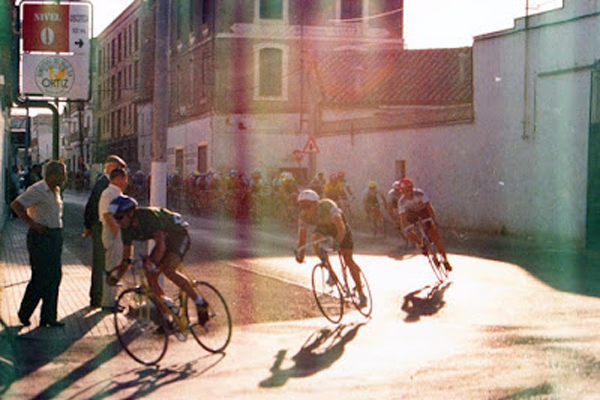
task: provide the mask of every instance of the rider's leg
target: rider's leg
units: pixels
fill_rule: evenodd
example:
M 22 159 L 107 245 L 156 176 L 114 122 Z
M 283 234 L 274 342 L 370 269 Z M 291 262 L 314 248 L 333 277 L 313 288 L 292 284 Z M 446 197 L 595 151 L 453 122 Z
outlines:
M 435 225 L 431 225 L 428 230 L 427 232 L 429 236 L 436 246 L 442 255 L 446 264 L 449 266 L 447 255 L 443 241 L 436 226 Z
M 181 289 L 191 298 L 197 303 L 199 299 L 199 296 L 194 289 L 191 281 L 187 277 L 176 269 L 181 263 L 182 260 L 180 256 L 174 253 L 167 253 L 161 263 L 161 269 L 165 276 Z
M 361 279 L 358 266 L 353 258 L 353 249 L 341 249 L 341 254 L 344 260 L 350 271 L 350 273 L 358 289 L 360 296 L 364 296 L 362 288 Z

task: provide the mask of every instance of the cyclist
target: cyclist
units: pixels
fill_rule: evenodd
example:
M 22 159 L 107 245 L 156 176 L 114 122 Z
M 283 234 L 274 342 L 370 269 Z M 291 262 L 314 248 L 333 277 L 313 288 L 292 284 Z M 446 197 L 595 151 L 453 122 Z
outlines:
M 307 231 L 309 226 L 316 226 L 311 236 L 311 241 L 316 241 L 328 237 L 332 237 L 339 246 L 341 254 L 350 271 L 350 273 L 358 289 L 360 298 L 360 307 L 366 306 L 367 300 L 363 292 L 360 277 L 359 269 L 353 258 L 353 242 L 352 233 L 345 220 L 343 213 L 336 203 L 329 199 L 320 199 L 319 195 L 313 190 L 307 189 L 300 192 L 297 199 L 300 211 L 298 218 L 299 236 L 298 247 L 303 249 L 296 253 L 296 260 L 299 264 L 303 262 L 305 254 L 303 247 L 307 241 Z M 319 248 L 315 245 L 315 250 L 318 254 Z
M 387 209 L 386 199 L 382 192 L 378 190 L 376 181 L 370 181 L 367 186 L 363 193 L 363 205 L 368 221 L 373 221 L 375 216 L 375 212 L 380 212 L 381 207 L 380 198 L 382 203 Z
M 123 244 L 123 259 L 116 274 L 117 279 L 123 275 L 131 262 L 132 246 L 132 241 L 146 241 L 152 239 L 156 242 L 150 254 L 144 261 L 144 269 L 150 285 L 155 294 L 161 298 L 167 306 L 173 307 L 174 305 L 171 299 L 166 296 L 163 289 L 158 282 L 158 278 L 161 272 L 196 302 L 199 323 L 203 325 L 208 321 L 208 305 L 202 297 L 197 294 L 188 278 L 177 270 L 190 246 L 190 239 L 187 229 L 188 224 L 182 219 L 181 215 L 165 208 L 149 207 L 139 207 L 136 200 L 128 196 L 118 196 L 110 204 L 108 212 L 113 214 L 114 218 L 121 229 Z
M 386 208 L 391 219 L 395 222 L 397 227 L 400 225 L 398 217 L 397 209 L 398 201 L 401 196 L 400 185 L 400 181 L 395 181 L 392 186 L 392 188 L 388 191 L 387 196 Z
M 444 259 L 444 264 L 448 273 L 453 269 L 448 261 L 443 241 L 440 235 L 435 222 L 435 212 L 427 196 L 421 189 L 415 188 L 413 182 L 408 178 L 404 178 L 399 181 L 399 189 L 402 195 L 398 201 L 398 213 L 401 226 L 408 238 L 420 248 L 423 254 L 427 254 L 423 244 L 412 226 L 417 220 L 422 219 L 432 218 L 433 222 L 426 223 L 427 235 L 428 235 L 440 251 Z

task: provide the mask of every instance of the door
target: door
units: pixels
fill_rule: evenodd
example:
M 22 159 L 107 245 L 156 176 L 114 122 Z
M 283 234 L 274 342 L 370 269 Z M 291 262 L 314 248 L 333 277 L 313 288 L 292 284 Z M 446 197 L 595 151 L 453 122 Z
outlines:
M 587 191 L 586 233 L 586 247 L 590 249 L 600 249 L 600 70 L 596 70 L 592 75 L 591 101 L 590 112 L 590 122 L 588 146 L 588 168 Z

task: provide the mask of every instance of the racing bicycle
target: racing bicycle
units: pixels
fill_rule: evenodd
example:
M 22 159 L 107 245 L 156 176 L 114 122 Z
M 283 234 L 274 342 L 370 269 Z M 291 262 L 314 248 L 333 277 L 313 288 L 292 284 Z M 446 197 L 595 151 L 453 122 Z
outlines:
M 118 339 L 126 352 L 136 361 L 145 365 L 156 365 L 164 356 L 167 350 L 169 335 L 173 334 L 179 341 L 185 341 L 190 333 L 201 347 L 212 353 L 222 353 L 229 343 L 232 335 L 232 321 L 228 307 L 223 297 L 216 288 L 207 282 L 197 281 L 180 265 L 177 270 L 187 276 L 193 283 L 194 289 L 208 304 L 208 321 L 204 324 L 199 323 L 194 300 L 189 297 L 185 291 L 178 289 L 177 299 L 168 305 L 160 296 L 156 295 L 147 281 L 142 257 L 132 261 L 129 270 L 133 281 L 137 285 L 126 289 L 118 296 L 114 314 L 114 324 Z M 114 274 L 116 267 L 108 273 L 116 283 Z
M 435 221 L 431 217 L 417 220 L 414 224 L 408 226 L 405 230 L 414 229 L 423 244 L 423 248 L 426 254 L 424 254 L 427 258 L 430 265 L 437 279 L 440 283 L 444 282 L 448 277 L 448 272 L 444 263 L 444 259 L 442 254 L 427 233 L 427 224 L 435 224 Z
M 344 309 L 346 303 L 352 303 L 361 314 L 366 317 L 370 316 L 373 308 L 371 292 L 366 277 L 360 268 L 357 267 L 360 277 L 360 284 L 365 299 L 361 299 L 360 292 L 356 286 L 351 287 L 350 282 L 354 283 L 354 280 L 348 278 L 349 273 L 348 267 L 341 254 L 340 250 L 334 250 L 329 238 L 324 238 L 319 240 L 311 242 L 295 250 L 296 254 L 303 249 L 317 245 L 319 250 L 317 255 L 320 261 L 313 267 L 312 274 L 312 289 L 317 304 L 320 310 L 327 319 L 333 323 L 339 323 L 343 317 Z M 339 259 L 340 267 L 335 270 L 329 258 L 329 254 L 337 254 Z M 329 245 L 325 244 L 330 241 Z

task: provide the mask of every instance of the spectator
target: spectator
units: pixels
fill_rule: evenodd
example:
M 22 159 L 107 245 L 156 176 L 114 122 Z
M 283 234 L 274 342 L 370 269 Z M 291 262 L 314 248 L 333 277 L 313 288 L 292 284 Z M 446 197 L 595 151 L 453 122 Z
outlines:
M 12 208 L 18 216 L 26 222 L 29 227 L 27 235 L 27 243 L 32 271 L 31 279 L 27 286 L 18 314 L 20 322 L 25 326 L 30 326 L 30 318 L 39 302 L 42 301 L 40 326 L 57 327 L 63 327 L 64 323 L 57 321 L 57 307 L 60 281 L 62 276 L 62 270 L 61 260 L 63 239 L 62 228 L 63 202 L 60 195 L 60 186 L 66 181 L 66 166 L 58 161 L 50 161 L 46 167 L 44 179 L 31 186 L 11 203 Z
M 84 230 L 82 237 L 92 236 L 92 270 L 90 290 L 90 306 L 93 308 L 100 307 L 102 300 L 102 291 L 104 279 L 105 263 L 105 255 L 104 246 L 102 240 L 102 225 L 99 218 L 98 209 L 98 204 L 102 193 L 108 186 L 110 182 L 110 173 L 116 168 L 126 168 L 127 166 L 124 160 L 116 155 L 109 155 L 106 160 L 104 166 L 104 173 L 96 182 L 93 187 L 85 207 L 84 216 Z
M 105 267 L 107 271 L 120 263 L 123 255 L 123 247 L 120 229 L 117 223 L 108 211 L 109 205 L 114 198 L 121 196 L 128 185 L 128 176 L 125 168 L 114 168 L 110 174 L 110 184 L 101 194 L 98 206 L 99 215 L 102 225 L 102 240 L 105 251 Z M 101 306 L 103 311 L 113 311 L 116 304 L 117 286 L 107 284 L 106 279 L 103 279 Z

